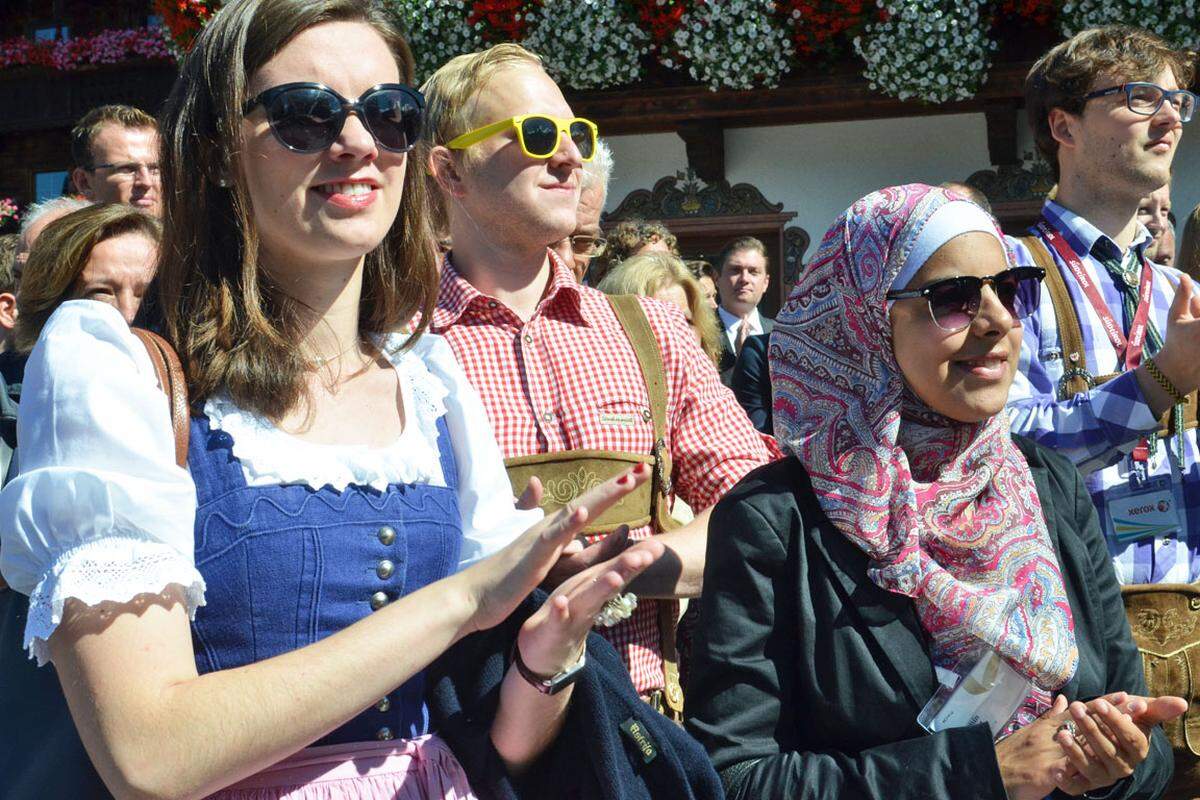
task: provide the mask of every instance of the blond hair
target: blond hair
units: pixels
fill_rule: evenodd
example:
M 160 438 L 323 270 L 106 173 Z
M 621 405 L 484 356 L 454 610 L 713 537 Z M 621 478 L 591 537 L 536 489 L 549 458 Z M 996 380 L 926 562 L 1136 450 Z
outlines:
M 72 298 L 77 283 L 88 263 L 92 252 L 101 242 L 127 234 L 140 234 L 158 244 L 161 238 L 162 226 L 158 220 L 126 204 L 104 204 L 89 206 L 61 217 L 47 225 L 30 252 L 22 277 L 18 297 L 18 312 L 14 335 L 14 345 L 19 352 L 27 352 L 32 349 L 48 319 L 62 303 Z
M 427 165 L 433 147 L 443 145 L 482 124 L 489 124 L 497 120 L 476 121 L 474 114 L 477 96 L 499 72 L 523 66 L 543 69 L 540 57 L 515 43 L 501 43 L 479 52 L 458 55 L 443 65 L 420 87 L 426 101 L 421 141 L 413 154 Z M 432 223 L 439 233 L 445 234 L 448 230 L 448 213 L 442 193 L 430 172 L 428 192 Z M 463 166 L 471 166 L 473 158 L 471 148 L 454 152 Z
M 597 288 L 606 294 L 615 295 L 631 294 L 652 297 L 660 291 L 673 286 L 680 286 L 684 291 L 692 318 L 690 323 L 700 339 L 701 347 L 715 365 L 719 363 L 721 349 L 720 332 L 716 316 L 704 300 L 703 293 L 696 278 L 681 259 L 673 255 L 660 252 L 648 252 L 636 255 L 624 261 L 607 274 Z

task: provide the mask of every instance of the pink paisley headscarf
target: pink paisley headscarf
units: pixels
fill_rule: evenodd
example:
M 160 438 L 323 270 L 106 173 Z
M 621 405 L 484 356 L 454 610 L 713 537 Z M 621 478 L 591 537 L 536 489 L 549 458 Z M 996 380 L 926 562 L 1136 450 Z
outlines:
M 1004 412 L 977 425 L 962 423 L 934 413 L 907 388 L 893 352 L 886 295 L 924 225 L 943 204 L 960 200 L 941 189 L 915 184 L 884 189 L 858 200 L 832 225 L 776 321 L 769 355 L 776 432 L 781 445 L 805 466 L 820 504 L 833 524 L 870 558 L 869 577 L 877 586 L 912 598 L 921 623 L 931 638 L 934 664 L 950 668 L 982 639 L 1038 687 L 1017 714 L 1016 725 L 1026 724 L 1050 706 L 1048 691 L 1061 687 L 1075 674 L 1078 658 L 1071 612 L 1030 469 L 1011 439 L 1008 419 Z

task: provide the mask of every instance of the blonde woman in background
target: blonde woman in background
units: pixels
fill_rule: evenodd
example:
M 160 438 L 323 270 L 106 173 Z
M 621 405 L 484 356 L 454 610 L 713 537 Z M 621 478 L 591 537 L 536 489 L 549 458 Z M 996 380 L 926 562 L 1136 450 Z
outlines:
M 644 252 L 625 260 L 607 274 L 597 287 L 602 292 L 612 295 L 632 294 L 650 297 L 678 306 L 695 332 L 704 352 L 717 364 L 720 353 L 720 333 L 715 314 L 707 302 L 697 280 L 681 259 L 669 253 L 657 252 Z

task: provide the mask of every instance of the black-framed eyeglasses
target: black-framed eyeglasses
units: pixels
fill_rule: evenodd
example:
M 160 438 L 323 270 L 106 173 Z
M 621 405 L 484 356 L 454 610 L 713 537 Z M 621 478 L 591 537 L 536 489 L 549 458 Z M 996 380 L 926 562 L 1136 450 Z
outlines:
M 294 152 L 308 154 L 319 152 L 330 147 L 339 136 L 350 113 L 355 113 L 380 147 L 391 152 L 408 152 L 419 139 L 425 103 L 423 95 L 417 90 L 406 85 L 387 83 L 377 85 L 367 90 L 356 100 L 348 100 L 324 84 L 309 82 L 286 83 L 267 89 L 246 102 L 242 113 L 248 116 L 259 104 L 264 107 L 271 129 L 279 142 Z
M 1130 82 L 1090 92 L 1083 97 L 1085 101 L 1124 92 L 1126 96 L 1126 104 L 1130 111 L 1140 115 L 1151 116 L 1158 112 L 1164 102 L 1169 102 L 1179 114 L 1181 122 L 1189 122 L 1192 118 L 1196 107 L 1197 95 L 1185 89 L 1167 90 L 1155 84 L 1147 82 Z
M 586 257 L 596 257 L 602 255 L 607 246 L 607 240 L 603 238 L 584 234 L 580 234 L 569 237 L 573 253 Z
M 982 289 L 985 284 L 990 286 L 1005 309 L 1016 319 L 1026 319 L 1039 305 L 1041 284 L 1046 272 L 1037 266 L 1017 266 L 989 277 L 961 276 L 935 281 L 920 289 L 904 291 L 889 291 L 886 296 L 889 301 L 921 297 L 926 299 L 932 320 L 940 328 L 949 332 L 961 331 L 969 326 L 979 314 L 982 300 Z

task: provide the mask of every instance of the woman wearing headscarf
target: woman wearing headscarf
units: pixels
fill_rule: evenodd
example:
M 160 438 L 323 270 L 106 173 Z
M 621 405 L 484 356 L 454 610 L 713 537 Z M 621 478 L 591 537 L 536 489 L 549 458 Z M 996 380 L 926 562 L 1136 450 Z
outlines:
M 732 798 L 1042 798 L 1058 792 L 1109 798 L 1156 797 L 1171 775 L 1171 753 L 1156 723 L 1183 713 L 1181 698 L 1146 698 L 1141 663 L 1126 623 L 1119 592 L 1090 501 L 1075 467 L 1047 450 L 1012 436 L 1003 410 L 1021 342 L 1020 319 L 1036 302 L 1041 270 L 1013 265 L 994 221 L 983 210 L 940 189 L 913 185 L 888 188 L 859 200 L 836 221 L 778 318 L 770 348 L 776 432 L 789 457 L 751 473 L 716 507 L 710 541 L 688 704 L 688 728 L 706 746 Z

